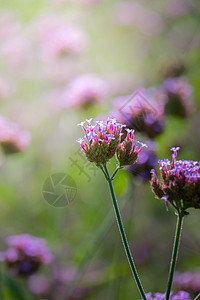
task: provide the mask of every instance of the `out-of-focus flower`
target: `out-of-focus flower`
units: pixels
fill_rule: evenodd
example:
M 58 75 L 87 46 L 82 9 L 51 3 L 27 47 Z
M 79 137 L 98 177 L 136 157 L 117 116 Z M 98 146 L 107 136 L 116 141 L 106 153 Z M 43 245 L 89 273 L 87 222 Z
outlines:
M 116 8 L 116 16 L 118 24 L 119 24 L 123 26 L 135 26 L 143 33 L 147 35 L 154 35 L 159 34 L 162 30 L 164 26 L 164 23 L 162 17 L 157 13 L 151 10 L 149 10 L 139 3 L 132 1 L 123 1 L 125 2 L 121 2 L 117 3 Z
M 26 38 L 25 38 L 23 29 L 21 24 L 13 14 L 4 12 L 6 13 L 1 13 L 0 18 L 0 52 L 1 56 L 5 59 L 7 63 L 13 67 L 16 67 L 25 62 L 28 58 L 28 48 L 29 46 Z
M 0 145 L 6 154 L 8 154 L 15 153 L 23 151 L 28 147 L 30 143 L 31 137 L 28 131 L 24 131 L 20 129 L 18 124 L 15 123 L 10 121 L 6 118 L 2 116 L 0 116 Z
M 190 115 L 194 110 L 192 99 L 193 88 L 192 87 L 187 81 L 185 77 L 177 77 L 173 78 L 166 78 L 163 83 L 163 90 L 165 94 L 166 92 L 167 100 L 165 106 L 165 110 L 167 114 L 170 114 L 182 117 L 186 117 Z
M 128 167 L 127 168 L 128 172 L 129 170 L 133 176 L 136 177 L 140 178 L 141 180 L 145 182 L 151 179 L 151 175 L 150 171 L 154 168 L 157 162 L 157 157 L 155 153 L 155 143 L 152 141 L 149 142 L 147 142 L 147 148 L 146 148 L 142 151 L 138 157 L 137 161 L 133 164 Z
M 76 270 L 72 267 L 64 269 L 57 269 L 53 271 L 52 277 L 48 276 L 35 275 L 30 277 L 28 282 L 29 288 L 30 290 L 33 294 L 46 299 L 50 298 L 55 300 L 58 299 L 65 299 L 66 297 L 70 300 L 75 299 L 81 299 L 89 292 L 91 288 L 85 288 L 80 286 L 74 286 L 71 290 L 70 295 L 68 295 L 69 290 L 67 286 L 71 287 L 74 283 L 73 284 L 73 279 L 75 275 Z
M 10 247 L 3 253 L 3 260 L 6 265 L 11 269 L 14 274 L 27 277 L 31 275 L 37 271 L 42 265 L 47 265 L 51 263 L 53 259 L 53 257 L 50 251 L 46 246 L 46 243 L 44 239 L 34 237 L 30 235 L 26 234 L 21 234 L 23 235 L 9 236 L 7 239 L 7 243 Z
M 170 300 L 191 300 L 190 295 L 186 292 L 184 291 L 180 291 L 176 294 L 171 293 L 169 299 Z M 155 293 L 153 296 L 152 293 L 147 293 L 146 296 L 147 300 L 165 300 L 165 292 L 164 294 L 162 293 Z
M 109 114 L 120 122 L 126 124 L 127 128 L 134 129 L 139 132 L 146 134 L 150 138 L 154 138 L 162 132 L 164 127 L 165 121 L 163 110 L 164 106 L 162 102 L 157 101 L 155 97 L 152 96 L 148 90 L 142 89 L 138 89 L 140 90 L 135 91 L 132 95 L 120 97 L 114 100 L 114 110 Z
M 76 78 L 69 83 L 68 87 L 62 90 L 58 90 L 54 91 L 52 96 L 53 104 L 59 108 L 79 107 L 86 108 L 90 106 L 94 105 L 98 103 L 105 98 L 108 92 L 108 88 L 106 82 L 102 79 L 96 75 L 92 74 L 85 74 Z
M 3 41 L 5 42 L 1 43 L 0 50 L 1 55 L 5 58 L 8 63 L 13 66 L 18 66 L 27 60 L 28 56 L 28 46 L 26 40 L 22 35 L 17 35 L 19 36 L 14 36 Z
M 48 62 L 58 58 L 62 58 L 68 55 L 73 54 L 78 54 L 84 52 L 87 48 L 89 39 L 85 32 L 78 27 L 74 24 L 70 24 L 61 18 L 51 17 L 45 17 L 38 21 L 37 25 L 39 37 L 39 46 L 40 44 L 39 55 L 43 61 Z
M 200 273 L 198 272 L 186 272 L 182 273 L 176 272 L 174 278 L 174 284 L 173 282 L 174 289 L 179 290 L 184 290 L 190 293 L 193 297 L 197 296 L 198 293 L 200 293 Z
M 85 133 L 85 141 L 82 137 L 76 141 L 81 145 L 82 150 L 90 162 L 95 162 L 97 166 L 104 165 L 109 160 L 116 154 L 120 166 L 129 165 L 135 162 L 144 145 L 141 143 L 134 140 L 133 139 L 134 130 L 126 129 L 127 133 L 126 137 L 121 143 L 122 128 L 126 126 L 116 122 L 117 120 L 108 118 L 106 122 L 100 121 L 96 121 L 92 126 L 91 119 L 77 125 L 81 125 Z M 142 144 L 138 150 L 137 143 Z M 84 124 L 87 122 L 86 126 Z
M 180 147 L 175 147 L 171 149 L 173 151 L 172 158 L 172 163 L 167 159 L 161 160 L 159 161 L 161 178 L 159 182 L 154 169 L 151 170 L 152 175 L 151 184 L 152 189 L 155 194 L 157 198 L 165 200 L 167 207 L 169 201 L 173 206 L 179 213 L 183 213 L 188 214 L 185 210 L 191 207 L 196 208 L 200 208 L 200 165 L 199 161 L 183 160 L 176 161 L 178 148 Z
M 162 66 L 161 70 L 161 74 L 163 78 L 172 78 L 181 76 L 186 70 L 186 65 L 181 61 L 169 61 Z
M 192 4 L 192 1 L 188 0 L 169 0 L 171 1 L 167 1 L 164 6 L 165 13 L 168 13 L 171 17 L 175 17 L 185 15 L 189 13 L 193 7 L 191 4 Z

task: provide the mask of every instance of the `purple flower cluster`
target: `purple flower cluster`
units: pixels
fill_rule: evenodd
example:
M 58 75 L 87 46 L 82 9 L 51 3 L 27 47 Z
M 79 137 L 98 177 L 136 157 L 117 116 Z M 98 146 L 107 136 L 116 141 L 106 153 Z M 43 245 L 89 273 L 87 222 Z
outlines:
M 190 296 L 187 292 L 183 291 L 180 291 L 175 295 L 174 296 L 172 292 L 170 295 L 170 296 L 169 300 L 191 300 Z M 164 292 L 164 294 L 162 293 L 155 293 L 153 296 L 152 293 L 148 293 L 146 294 L 147 300 L 165 300 L 165 296 L 166 296 Z
M 165 200 L 167 207 L 169 201 L 178 212 L 185 212 L 185 210 L 191 207 L 200 208 L 200 162 L 196 161 L 186 160 L 176 160 L 179 147 L 175 147 L 171 149 L 173 151 L 172 158 L 172 163 L 167 159 L 161 160 L 159 161 L 161 178 L 159 182 L 154 169 L 151 171 L 152 175 L 151 184 L 152 189 L 155 194 L 157 198 Z
M 182 273 L 176 272 L 174 278 L 174 288 L 177 290 L 184 290 L 188 292 L 194 296 L 195 297 L 199 292 L 200 294 L 200 273 L 196 271 L 197 272 L 190 273 L 192 272 L 186 272 Z
M 112 116 L 116 118 L 120 122 L 125 124 L 128 128 L 137 130 L 137 132 L 141 132 L 150 138 L 154 138 L 158 135 L 162 133 L 165 122 L 163 111 L 163 104 L 159 106 L 159 102 L 155 100 L 155 97 L 152 97 L 151 93 L 147 90 L 143 89 L 140 89 L 135 91 L 132 95 L 117 98 L 114 102 L 114 109 L 111 113 Z
M 46 243 L 44 239 L 34 237 L 30 235 L 26 234 L 21 234 L 23 235 L 9 236 L 7 239 L 7 243 L 10 247 L 3 253 L 2 258 L 6 265 L 11 269 L 14 274 L 27 277 L 31 275 L 37 271 L 42 265 L 46 265 L 52 263 L 53 257 L 50 251 L 46 246 Z
M 176 77 L 172 78 L 166 78 L 163 83 L 163 90 L 167 97 L 167 100 L 165 104 L 165 113 L 170 114 L 182 117 L 187 117 L 192 113 L 194 109 L 192 99 L 192 95 L 193 91 L 192 87 L 187 81 L 185 77 Z
M 122 141 L 122 137 L 125 133 L 122 132 L 123 128 L 127 126 L 117 122 L 113 119 L 108 118 L 106 122 L 100 121 L 96 121 L 94 125 L 91 123 L 92 119 L 86 120 L 86 122 L 82 122 L 78 125 L 82 126 L 85 133 L 85 139 L 83 138 L 78 139 L 77 141 L 81 146 L 82 150 L 85 154 L 87 158 L 90 162 L 95 162 L 98 166 L 103 165 L 116 154 L 120 166 L 128 165 L 133 164 L 136 160 L 144 145 L 145 144 L 139 143 L 141 144 L 139 148 L 137 146 L 138 142 L 133 139 L 134 134 L 134 130 L 125 129 L 126 134 L 126 138 Z
M 145 182 L 151 179 L 151 175 L 150 171 L 154 168 L 157 162 L 157 157 L 155 153 L 155 143 L 151 141 L 147 143 L 147 148 L 144 149 L 138 157 L 137 162 L 134 164 L 127 167 L 127 170 L 130 171 L 133 176 L 136 177 L 140 178 L 141 180 Z

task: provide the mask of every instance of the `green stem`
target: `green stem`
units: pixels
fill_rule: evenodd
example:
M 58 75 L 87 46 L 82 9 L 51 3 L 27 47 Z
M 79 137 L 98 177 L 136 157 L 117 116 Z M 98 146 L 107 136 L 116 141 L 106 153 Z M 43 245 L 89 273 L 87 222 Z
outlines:
M 78 271 L 73 278 L 72 282 L 71 284 L 67 286 L 67 291 L 66 293 L 61 300 L 68 299 L 72 295 L 75 288 L 79 283 L 81 279 L 84 275 L 88 268 L 94 255 L 106 236 L 109 232 L 115 220 L 113 217 L 113 210 L 110 210 L 109 212 L 101 223 L 97 226 L 92 239 L 90 243 L 89 241 L 89 245 L 87 250 L 83 255 L 80 263 L 78 266 Z M 125 206 L 127 202 L 127 197 L 129 200 L 131 196 L 130 193 L 133 189 L 131 184 L 131 190 L 130 192 L 130 187 L 127 196 L 122 199 L 120 208 L 123 209 Z
M 127 239 L 124 228 L 120 212 L 119 208 L 113 187 L 111 178 L 109 176 L 109 178 L 108 182 L 112 199 L 114 209 L 117 222 L 122 240 L 129 264 L 134 277 L 138 288 L 140 292 L 143 299 L 143 300 L 147 300 L 146 299 L 145 293 L 139 278 L 133 259 L 131 253 Z M 109 175 L 106 165 L 105 167 L 104 165 L 105 171 L 106 172 L 108 176 Z
M 100 168 L 104 174 L 104 175 L 107 181 L 108 179 L 109 181 L 109 176 L 105 171 L 102 165 L 100 165 Z
M 166 300 L 169 300 L 171 290 L 172 286 L 173 278 L 176 264 L 179 247 L 181 235 L 182 228 L 184 216 L 182 213 L 178 213 L 177 218 L 177 222 L 175 235 L 173 248 L 171 261 L 169 273 L 167 286 L 166 295 Z
M 194 300 L 196 300 L 200 299 L 200 292 L 195 298 Z
M 110 178 L 112 181 L 119 170 L 120 168 L 120 167 L 118 166 Z

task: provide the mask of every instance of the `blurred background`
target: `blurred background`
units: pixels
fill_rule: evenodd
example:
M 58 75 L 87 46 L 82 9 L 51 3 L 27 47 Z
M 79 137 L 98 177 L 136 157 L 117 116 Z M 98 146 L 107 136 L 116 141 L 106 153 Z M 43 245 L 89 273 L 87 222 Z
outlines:
M 115 220 L 107 184 L 101 172 L 85 159 L 76 140 L 84 134 L 77 124 L 86 119 L 105 119 L 108 115 L 136 130 L 135 136 L 150 146 L 141 155 L 136 165 L 118 173 L 114 185 L 133 254 L 146 292 L 165 291 L 176 220 L 172 208 L 167 213 L 164 201 L 156 200 L 149 186 L 150 170 L 156 166 L 158 159 L 171 158 L 170 147 L 180 146 L 179 159 L 199 160 L 200 142 L 200 34 L 200 3 L 196 0 L 142 0 L 138 1 L 96 0 L 46 0 L 38 1 L 12 0 L 0 1 L 0 162 L 0 240 L 1 262 L 0 299 L 6 300 L 43 299 L 55 300 L 78 299 L 140 299 L 126 259 Z M 192 208 L 185 220 L 174 288 L 174 292 L 182 289 L 190 292 L 192 298 L 200 291 L 200 244 L 198 211 Z M 62 193 L 66 196 L 57 202 L 54 197 L 61 194 L 61 189 L 55 187 L 61 182 L 67 187 Z M 111 171 L 115 169 L 116 162 L 114 157 L 108 166 Z

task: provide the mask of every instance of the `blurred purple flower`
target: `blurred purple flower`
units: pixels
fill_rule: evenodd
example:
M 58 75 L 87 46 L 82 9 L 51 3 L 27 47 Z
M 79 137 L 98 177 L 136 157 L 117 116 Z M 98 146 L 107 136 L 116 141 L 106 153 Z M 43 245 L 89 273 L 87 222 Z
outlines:
M 94 74 L 84 74 L 77 77 L 71 81 L 67 87 L 62 90 L 55 90 L 52 95 L 52 100 L 54 107 L 60 108 L 79 107 L 86 108 L 90 106 L 94 105 L 98 103 L 105 98 L 108 93 L 108 87 L 105 81 L 101 78 Z
M 7 239 L 7 243 L 10 247 L 3 253 L 3 260 L 7 266 L 11 269 L 14 274 L 27 277 L 31 275 L 37 271 L 42 265 L 47 265 L 51 263 L 53 259 L 53 257 L 50 251 L 46 246 L 46 243 L 44 239 L 34 237 L 30 235 L 26 234 L 21 234 L 23 235 L 9 236 Z
M 192 100 L 192 96 L 193 90 L 192 86 L 188 83 L 185 77 L 175 77 L 173 78 L 166 78 L 163 83 L 163 90 L 167 97 L 166 101 L 165 108 L 166 113 L 182 117 L 186 117 L 190 115 L 194 110 L 194 106 Z
M 137 89 L 132 95 L 119 97 L 114 100 L 114 108 L 110 115 L 116 118 L 120 122 L 126 124 L 127 127 L 133 129 L 146 135 L 150 138 L 154 138 L 163 132 L 165 121 L 163 110 L 164 107 L 162 102 L 157 100 L 152 91 L 143 89 Z
M 26 131 L 22 131 L 19 127 L 19 125 L 15 123 L 10 121 L 6 118 L 2 116 L 0 116 L 0 145 L 6 154 L 9 154 L 23 151 L 29 146 L 31 138 L 30 134 Z
M 187 292 L 183 291 L 180 291 L 175 295 L 174 296 L 172 292 L 170 295 L 170 296 L 169 300 L 191 300 L 190 296 Z M 147 300 L 165 300 L 165 292 L 164 294 L 160 293 L 155 293 L 153 296 L 152 293 L 148 293 L 146 294 Z
M 171 0 L 166 2 L 164 7 L 165 13 L 167 12 L 171 17 L 175 17 L 184 15 L 188 14 L 191 11 L 192 7 L 192 1 L 190 0 Z
M 134 1 L 123 1 L 125 2 L 120 2 L 116 4 L 116 16 L 118 24 L 122 25 L 123 26 L 135 26 L 143 33 L 150 36 L 159 34 L 163 29 L 164 27 L 164 23 L 162 18 L 161 15 L 154 11 L 150 10 L 146 8 L 142 5 L 141 4 Z
M 88 37 L 84 31 L 74 24 L 69 23 L 65 21 L 65 19 L 52 16 L 44 16 L 36 21 L 36 31 L 39 35 L 39 42 L 38 40 L 40 46 L 39 53 L 40 58 L 45 62 L 49 62 L 58 58 L 61 58 L 71 54 L 78 54 L 83 52 L 87 49 L 88 43 Z
M 194 296 L 195 297 L 199 292 L 200 294 L 200 273 L 196 271 L 197 272 L 186 272 L 182 273 L 176 272 L 174 278 L 174 288 L 177 290 L 184 290 L 188 292 Z
M 50 298 L 54 300 L 61 299 L 70 299 L 68 300 L 77 299 L 82 299 L 90 290 L 90 288 L 85 288 L 79 285 L 80 286 L 74 286 L 71 291 L 69 296 L 68 293 L 68 287 L 71 287 L 73 285 L 73 281 L 76 271 L 73 267 L 68 267 L 70 268 L 62 269 L 54 269 L 54 271 L 51 277 L 49 276 L 34 275 L 29 278 L 28 285 L 31 292 L 35 295 L 46 299 Z

